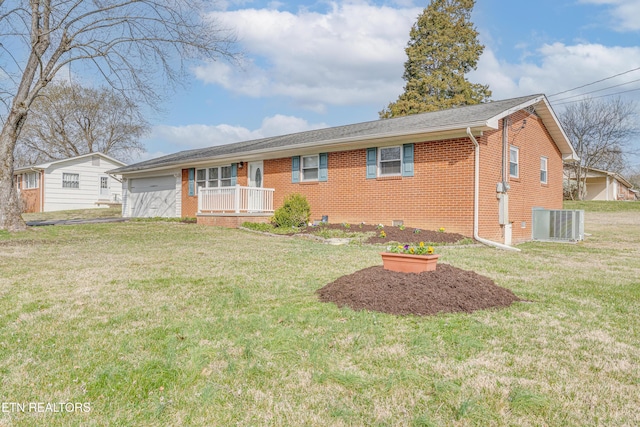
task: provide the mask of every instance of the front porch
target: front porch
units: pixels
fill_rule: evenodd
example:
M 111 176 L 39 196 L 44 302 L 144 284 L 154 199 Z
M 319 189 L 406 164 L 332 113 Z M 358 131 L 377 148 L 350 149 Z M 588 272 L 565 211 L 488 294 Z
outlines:
M 198 224 L 210 225 L 237 228 L 244 222 L 254 222 L 265 223 L 269 221 L 274 212 L 273 203 L 273 196 L 275 189 L 269 188 L 249 187 L 237 185 L 232 187 L 198 188 L 198 210 L 196 215 Z

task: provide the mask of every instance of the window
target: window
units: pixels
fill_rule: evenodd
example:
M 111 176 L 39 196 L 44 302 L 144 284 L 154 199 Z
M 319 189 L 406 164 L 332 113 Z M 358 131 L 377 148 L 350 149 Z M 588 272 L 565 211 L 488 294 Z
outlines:
M 62 187 L 65 188 L 79 188 L 79 174 L 67 173 L 63 173 L 62 178 Z
M 378 176 L 397 176 L 401 175 L 402 161 L 402 147 L 398 146 L 390 147 L 379 148 Z
M 224 166 L 220 167 L 213 167 L 205 169 L 196 169 L 196 187 L 199 188 L 224 187 L 228 187 L 232 185 L 232 166 Z
M 313 155 L 309 156 L 302 156 L 302 174 L 301 181 L 317 181 L 319 176 L 319 155 Z
M 31 189 L 38 188 L 38 182 L 39 174 L 38 172 L 34 172 L 32 173 L 27 173 L 23 175 L 24 184 L 23 187 L 25 189 Z
M 540 179 L 541 183 L 546 184 L 547 182 L 547 171 L 548 159 L 545 157 L 541 157 L 540 162 Z
M 93 155 L 92 158 L 92 166 L 100 166 L 100 157 L 96 155 Z
M 519 148 L 511 145 L 510 150 L 510 160 L 509 164 L 510 176 L 513 177 L 518 178 L 519 176 Z

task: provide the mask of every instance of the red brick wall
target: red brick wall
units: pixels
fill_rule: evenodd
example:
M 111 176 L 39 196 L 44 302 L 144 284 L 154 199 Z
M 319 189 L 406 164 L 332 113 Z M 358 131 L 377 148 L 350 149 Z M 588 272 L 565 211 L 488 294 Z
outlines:
M 366 149 L 328 153 L 328 182 L 291 183 L 291 158 L 265 161 L 264 187 L 276 188 L 274 199 L 275 208 L 281 206 L 285 197 L 292 193 L 305 194 L 312 208 L 312 219 L 319 220 L 324 215 L 328 215 L 331 223 L 349 222 L 391 225 L 393 220 L 402 220 L 406 226 L 433 229 L 444 227 L 450 231 L 471 235 L 473 227 L 473 144 L 466 138 L 454 140 L 419 143 L 414 145 L 414 176 L 371 179 L 366 179 Z
M 474 146 L 469 137 L 451 140 L 416 143 L 414 147 L 414 177 L 366 179 L 366 149 L 328 153 L 328 182 L 291 183 L 291 157 L 264 161 L 264 187 L 275 188 L 274 205 L 276 209 L 281 206 L 285 197 L 292 193 L 304 194 L 312 207 L 312 220 L 319 220 L 325 214 L 332 223 L 349 222 L 391 225 L 393 220 L 402 220 L 407 227 L 416 227 L 434 230 L 443 227 L 448 231 L 473 236 Z M 508 143 L 519 147 L 519 179 L 509 178 L 508 150 L 505 167 L 505 179 L 511 186 L 509 193 L 509 221 L 513 223 L 512 230 L 513 243 L 531 239 L 531 215 L 533 206 L 562 209 L 562 157 L 539 118 L 521 111 L 511 116 L 508 135 Z M 479 236 L 504 243 L 504 228 L 498 224 L 498 204 L 496 184 L 501 181 L 502 157 L 502 128 L 477 137 L 480 148 Z M 187 173 L 183 170 L 183 216 L 195 216 L 196 198 L 188 198 Z M 540 184 L 540 156 L 548 157 L 548 184 Z M 246 186 L 246 163 L 244 169 L 238 169 L 238 183 Z M 527 124 L 521 127 L 526 117 Z
M 196 217 L 197 209 L 197 195 L 189 196 L 188 169 L 182 169 L 181 197 L 181 217 Z
M 505 168 L 505 180 L 511 185 L 508 194 L 509 220 L 512 224 L 512 239 L 514 243 L 531 239 L 532 207 L 542 207 L 552 209 L 562 209 L 562 185 L 563 175 L 562 156 L 539 118 L 520 111 L 511 116 L 507 134 L 508 144 L 519 148 L 519 178 L 509 177 L 509 165 L 508 146 Z M 499 204 L 496 194 L 496 184 L 501 181 L 502 121 L 499 130 L 485 133 L 478 141 L 480 145 L 480 160 L 479 235 L 484 238 L 504 242 L 504 229 L 498 224 Z M 547 185 L 540 182 L 540 156 L 548 157 Z M 526 124 L 522 128 L 524 119 L 526 119 Z

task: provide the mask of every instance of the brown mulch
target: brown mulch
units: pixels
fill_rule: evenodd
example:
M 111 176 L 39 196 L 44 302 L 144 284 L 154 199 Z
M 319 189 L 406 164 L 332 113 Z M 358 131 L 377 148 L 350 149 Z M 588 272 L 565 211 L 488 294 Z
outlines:
M 311 226 L 301 229 L 300 233 L 310 233 L 319 227 L 324 227 L 328 229 L 339 229 L 348 232 L 372 232 L 376 233 L 364 243 L 371 244 L 383 244 L 391 242 L 396 242 L 406 244 L 425 242 L 434 243 L 453 244 L 465 238 L 465 236 L 455 233 L 443 232 L 406 227 L 402 230 L 400 227 L 388 226 L 378 229 L 376 225 L 370 224 L 350 224 L 348 228 L 341 224 L 326 223 L 321 225 Z M 385 231 L 386 237 L 380 237 L 381 231 Z
M 320 289 L 317 292 L 322 302 L 332 302 L 341 307 L 346 306 L 356 310 L 368 310 L 400 315 L 433 315 L 445 312 L 471 312 L 485 309 L 506 307 L 517 301 L 522 301 L 509 290 L 498 286 L 490 279 L 471 271 L 464 270 L 445 264 L 438 264 L 436 270 L 419 274 L 401 273 L 384 270 L 382 266 L 370 267 L 342 277 Z

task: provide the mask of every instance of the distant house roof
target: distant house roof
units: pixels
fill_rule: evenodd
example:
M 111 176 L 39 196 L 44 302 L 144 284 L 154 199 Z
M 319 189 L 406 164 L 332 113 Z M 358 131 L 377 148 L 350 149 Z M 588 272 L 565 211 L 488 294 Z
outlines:
M 464 136 L 468 127 L 476 136 L 485 130 L 499 129 L 499 120 L 519 110 L 532 106 L 536 113 L 542 120 L 565 160 L 577 159 L 576 154 L 547 100 L 543 94 L 522 97 L 420 114 L 302 132 L 185 151 L 129 165 L 110 171 L 117 174 L 144 171 L 160 170 L 178 166 L 194 166 L 213 161 L 246 161 L 271 158 L 283 157 L 294 150 L 299 154 L 316 152 L 320 150 L 335 151 L 354 149 L 369 146 L 372 142 L 383 143 L 439 140 Z
M 26 166 L 14 169 L 14 174 L 21 173 L 26 171 L 41 170 L 45 170 L 54 165 L 67 162 L 73 160 L 79 159 L 92 156 L 99 156 L 121 166 L 125 166 L 127 164 L 100 152 L 95 152 L 78 156 L 57 160 L 53 160 L 49 162 L 34 165 Z
M 633 184 L 621 175 L 619 173 L 607 171 L 602 169 L 584 167 L 587 171 L 586 178 L 600 177 L 607 176 L 611 177 L 615 179 L 621 183 L 629 189 L 633 189 Z M 572 168 L 565 168 L 565 175 L 570 179 L 575 180 L 574 172 Z

